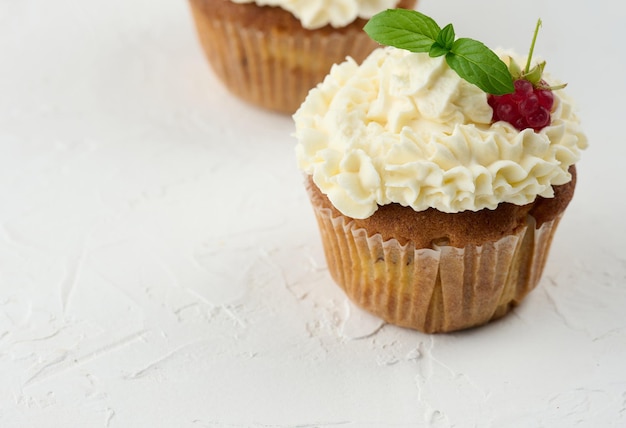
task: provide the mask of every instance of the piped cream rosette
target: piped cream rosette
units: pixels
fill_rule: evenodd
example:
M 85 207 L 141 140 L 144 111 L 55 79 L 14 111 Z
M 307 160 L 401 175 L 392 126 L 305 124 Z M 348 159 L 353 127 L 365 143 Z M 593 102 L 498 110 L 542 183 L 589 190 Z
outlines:
M 468 210 L 494 209 L 499 203 L 506 202 L 522 205 L 533 202 L 537 196 L 552 197 L 552 186 L 564 184 L 572 180 L 568 168 L 580 159 L 580 152 L 588 144 L 571 104 L 560 90 L 556 98 L 551 125 L 537 133 L 530 129 L 520 132 L 504 121 L 491 124 L 492 112 L 484 92 L 462 79 L 446 65 L 444 58 L 392 48 L 378 48 L 360 65 L 350 60 L 334 67 L 321 85 L 312 90 L 295 115 L 298 165 L 343 214 L 355 218 L 367 218 L 381 205 L 397 203 L 419 211 L 431 208 L 450 213 Z
M 340 28 L 350 24 L 358 18 L 368 19 L 377 13 L 397 6 L 397 0 L 230 0 L 236 3 L 254 3 L 259 6 L 264 6 L 279 7 L 291 13 L 301 22 L 303 27 L 309 29 L 315 29 L 330 25 L 335 28 Z

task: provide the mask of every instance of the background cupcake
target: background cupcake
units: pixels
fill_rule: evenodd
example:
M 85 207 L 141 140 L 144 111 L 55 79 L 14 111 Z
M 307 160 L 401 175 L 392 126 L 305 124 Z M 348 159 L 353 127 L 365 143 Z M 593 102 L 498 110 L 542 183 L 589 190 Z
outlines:
M 568 97 L 561 91 L 553 91 L 546 124 L 535 129 L 526 125 L 522 129 L 495 116 L 493 111 L 509 99 L 495 97 L 460 77 L 449 65 L 445 56 L 432 57 L 427 53 L 414 53 L 394 48 L 376 49 L 360 66 L 351 60 L 334 67 L 322 84 L 313 90 L 295 115 L 298 166 L 306 173 L 306 184 L 320 229 L 330 273 L 353 301 L 386 321 L 426 332 L 447 332 L 478 326 L 504 315 L 538 284 L 555 230 L 573 195 L 576 179 L 575 165 L 587 143 Z M 521 86 L 509 75 L 511 87 Z M 545 73 L 541 82 L 554 82 Z M 498 60 L 507 74 L 506 64 Z
M 231 92 L 246 101 L 268 109 L 289 114 L 294 113 L 310 89 L 320 82 L 328 72 L 332 64 L 342 62 L 348 55 L 360 63 L 377 45 L 362 30 L 367 18 L 378 12 L 392 7 L 413 8 L 417 0 L 303 0 L 299 1 L 277 0 L 189 0 L 201 44 L 213 70 Z

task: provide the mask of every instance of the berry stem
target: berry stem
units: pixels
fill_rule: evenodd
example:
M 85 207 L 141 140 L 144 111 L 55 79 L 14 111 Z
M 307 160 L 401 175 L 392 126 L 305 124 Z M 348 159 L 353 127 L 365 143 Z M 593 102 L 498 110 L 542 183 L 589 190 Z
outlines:
M 539 28 L 541 27 L 542 23 L 541 19 L 539 18 L 536 25 L 530 49 L 525 68 L 525 74 L 528 74 L 530 70 L 531 62 L 534 51 L 536 41 L 538 34 Z

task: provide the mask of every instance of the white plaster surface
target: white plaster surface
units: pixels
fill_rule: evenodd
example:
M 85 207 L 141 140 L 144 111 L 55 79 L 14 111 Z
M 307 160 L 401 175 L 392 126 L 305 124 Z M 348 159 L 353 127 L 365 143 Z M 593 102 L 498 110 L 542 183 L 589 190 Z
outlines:
M 420 8 L 442 24 L 453 21 L 458 35 L 477 38 L 489 45 L 526 51 L 538 15 L 545 21 L 537 47 L 552 74 L 570 82 L 569 92 L 577 99 L 591 145 L 580 164 L 577 193 L 558 231 L 542 282 L 523 304 L 503 320 L 468 332 L 431 336 L 387 325 L 353 307 L 328 276 L 317 229 L 294 161 L 291 119 L 251 107 L 230 96 L 211 73 L 199 48 L 186 1 L 124 0 L 0 0 L 0 427 L 263 427 L 626 427 L 626 141 L 624 122 L 626 16 L 623 8 L 608 0 L 502 1 L 420 0 Z

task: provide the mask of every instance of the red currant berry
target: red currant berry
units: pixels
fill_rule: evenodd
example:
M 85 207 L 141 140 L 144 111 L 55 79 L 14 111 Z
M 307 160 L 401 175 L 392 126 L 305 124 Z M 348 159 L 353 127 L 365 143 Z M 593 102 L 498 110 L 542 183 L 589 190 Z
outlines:
M 519 116 L 517 109 L 515 104 L 509 103 L 501 104 L 495 107 L 495 111 L 500 120 L 502 120 L 511 123 L 516 120 Z
M 536 131 L 540 130 L 546 126 L 550 123 L 550 112 L 543 107 L 539 107 L 536 112 L 526 117 L 526 119 L 528 126 L 536 130 Z
M 531 82 L 521 79 L 519 79 L 514 82 L 515 89 L 515 93 L 509 94 L 514 101 L 519 102 L 521 101 L 526 97 L 533 93 L 533 86 Z
M 551 90 L 536 90 L 535 93 L 537 96 L 539 100 L 539 105 L 549 111 L 551 111 L 554 104 L 554 96 Z
M 527 116 L 533 114 L 539 107 L 539 100 L 537 96 L 533 93 L 531 93 L 524 99 L 519 103 L 519 113 L 523 116 Z

